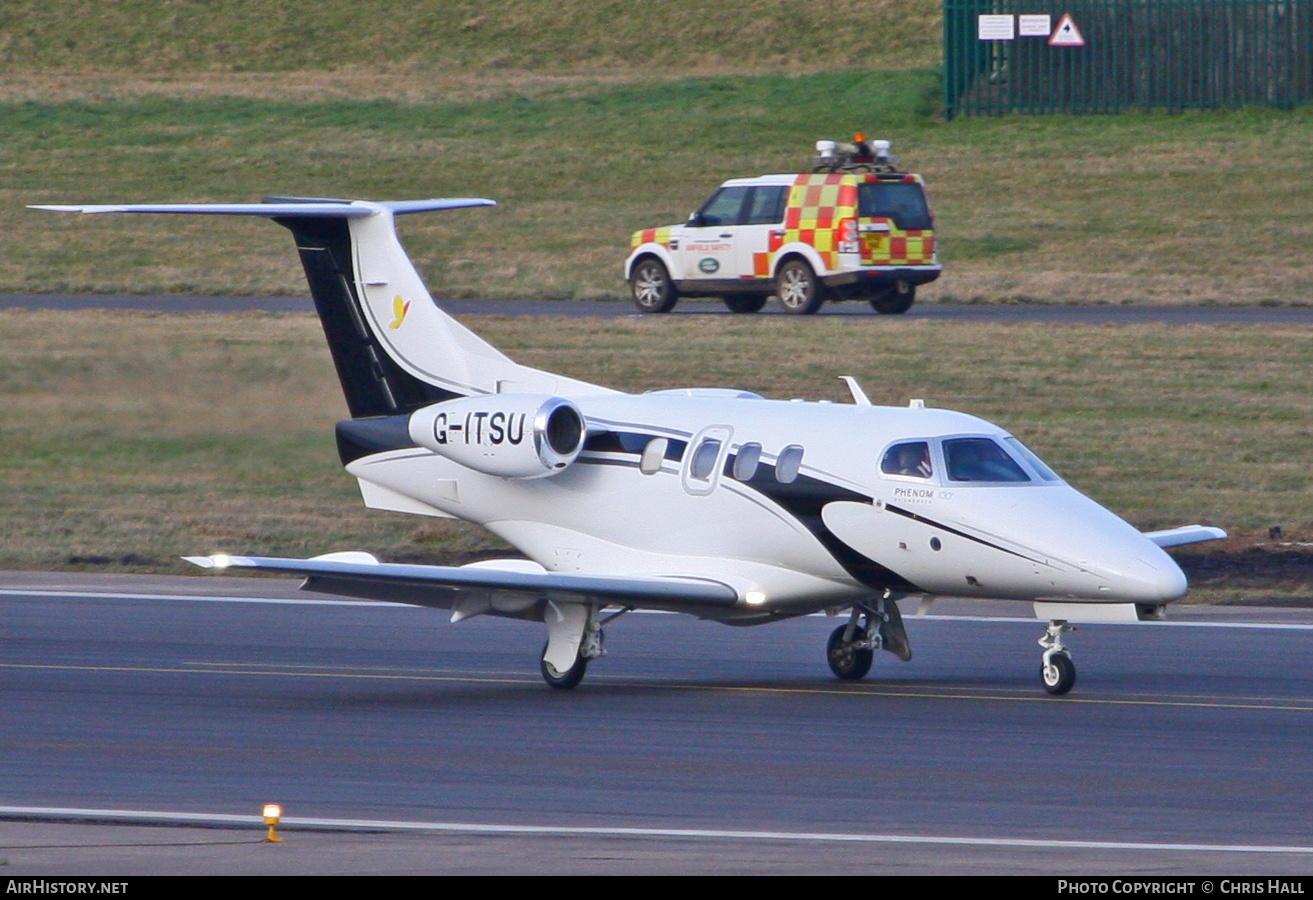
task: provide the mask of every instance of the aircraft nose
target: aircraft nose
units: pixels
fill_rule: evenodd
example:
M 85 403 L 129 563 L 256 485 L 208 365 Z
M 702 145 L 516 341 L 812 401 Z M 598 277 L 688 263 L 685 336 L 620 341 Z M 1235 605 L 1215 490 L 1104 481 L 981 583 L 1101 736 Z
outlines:
M 1149 561 L 1138 555 L 1124 577 L 1127 584 L 1127 594 L 1133 598 L 1133 602 L 1157 604 L 1171 601 L 1185 595 L 1188 585 L 1185 574 L 1172 558 L 1155 546 L 1156 553 Z

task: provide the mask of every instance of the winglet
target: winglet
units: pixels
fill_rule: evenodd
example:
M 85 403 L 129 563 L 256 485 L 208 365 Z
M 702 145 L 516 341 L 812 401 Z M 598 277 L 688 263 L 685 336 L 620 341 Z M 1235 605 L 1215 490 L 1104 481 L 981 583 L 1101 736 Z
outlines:
M 1145 536 L 1162 548 L 1166 548 L 1188 544 L 1223 539 L 1227 537 L 1227 532 L 1219 528 L 1208 526 L 1202 526 L 1197 524 L 1153 532 L 1146 532 Z
M 870 400 L 854 376 L 846 375 L 838 376 L 840 381 L 844 381 L 848 387 L 853 399 L 855 405 L 864 406 L 868 406 L 872 405 Z

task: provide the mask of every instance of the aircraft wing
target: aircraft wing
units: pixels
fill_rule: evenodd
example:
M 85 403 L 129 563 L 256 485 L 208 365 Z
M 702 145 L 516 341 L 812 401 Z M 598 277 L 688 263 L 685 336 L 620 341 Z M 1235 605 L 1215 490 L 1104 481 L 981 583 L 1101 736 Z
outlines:
M 520 560 L 500 560 L 460 567 L 381 563 L 367 552 L 334 553 L 309 559 L 232 556 L 185 557 L 189 562 L 210 570 L 255 569 L 306 576 L 302 590 L 457 610 L 456 619 L 501 608 L 490 600 L 481 607 L 477 600 L 495 595 L 512 596 L 526 602 L 544 600 L 609 603 L 623 606 L 698 613 L 729 610 L 738 604 L 737 590 L 723 583 L 704 579 L 672 577 L 588 575 L 547 571 L 536 563 Z
M 1197 525 L 1190 525 L 1166 530 L 1144 533 L 1146 537 L 1162 548 L 1226 538 L 1228 534 L 1220 528 Z

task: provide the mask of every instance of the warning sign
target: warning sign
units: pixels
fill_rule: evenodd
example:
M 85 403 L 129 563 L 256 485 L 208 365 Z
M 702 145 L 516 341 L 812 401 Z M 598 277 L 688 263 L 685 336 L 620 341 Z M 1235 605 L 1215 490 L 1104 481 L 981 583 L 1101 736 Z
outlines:
M 1084 39 L 1069 13 L 1064 13 L 1049 39 L 1048 44 L 1052 46 L 1083 47 L 1085 43 Z

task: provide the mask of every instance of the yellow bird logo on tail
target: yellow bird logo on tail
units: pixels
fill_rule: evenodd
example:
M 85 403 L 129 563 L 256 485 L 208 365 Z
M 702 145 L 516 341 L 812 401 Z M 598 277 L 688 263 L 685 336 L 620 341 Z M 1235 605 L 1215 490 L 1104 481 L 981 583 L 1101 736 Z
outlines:
M 398 329 L 402 324 L 407 314 L 410 307 L 410 301 L 406 301 L 399 295 L 394 297 L 393 304 L 394 320 L 389 324 L 389 328 L 394 329 Z

